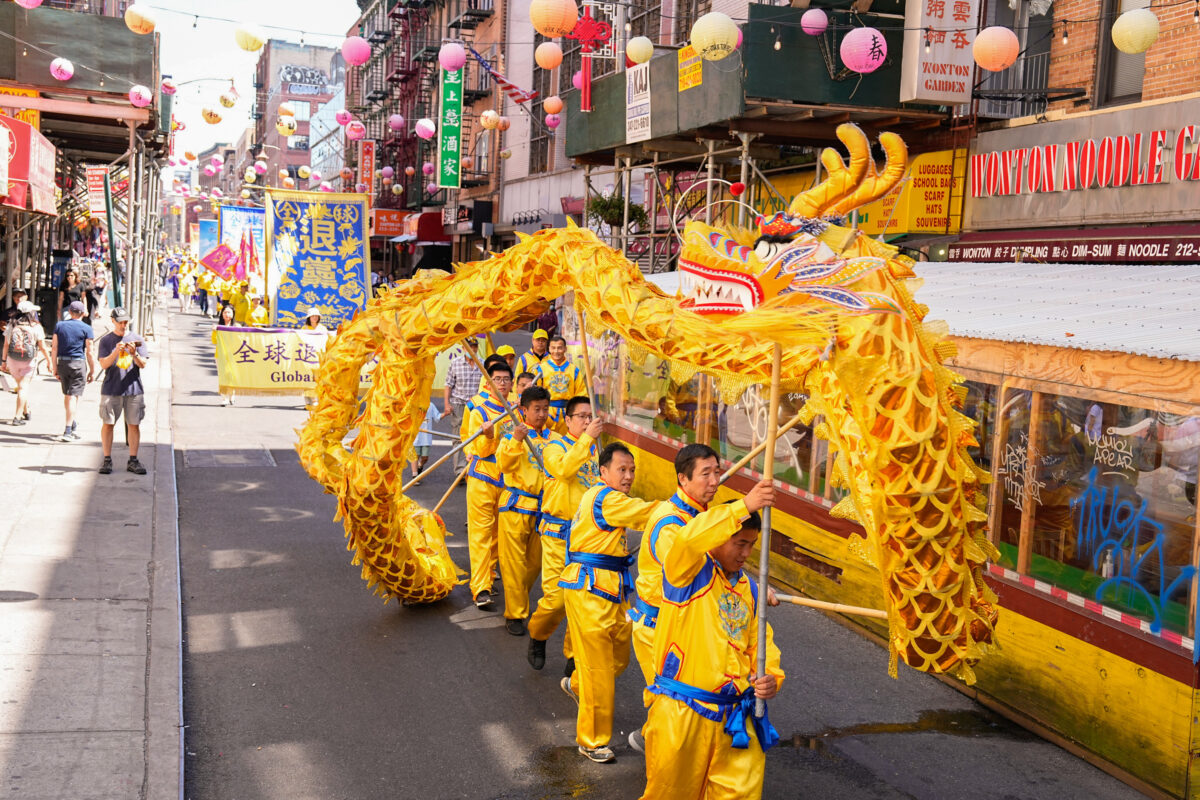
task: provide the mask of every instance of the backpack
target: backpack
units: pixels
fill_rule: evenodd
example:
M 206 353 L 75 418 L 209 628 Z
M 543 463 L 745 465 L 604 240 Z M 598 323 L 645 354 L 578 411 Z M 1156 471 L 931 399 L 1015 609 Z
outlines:
M 7 357 L 22 361 L 30 361 L 35 357 L 38 345 L 37 335 L 33 326 L 23 325 L 14 326 L 10 335 Z

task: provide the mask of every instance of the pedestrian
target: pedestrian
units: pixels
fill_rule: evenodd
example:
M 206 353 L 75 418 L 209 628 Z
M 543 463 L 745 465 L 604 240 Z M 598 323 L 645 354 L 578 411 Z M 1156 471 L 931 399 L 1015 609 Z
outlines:
M 429 404 L 420 430 L 414 440 L 414 448 L 416 459 L 410 462 L 412 477 L 416 478 L 428 463 L 433 442 L 433 429 L 440 417 L 437 407 L 431 400 Z
M 467 416 L 460 432 L 464 443 L 480 430 L 486 431 L 463 449 L 471 459 L 467 473 L 467 518 L 471 595 L 478 608 L 491 606 L 494 572 L 498 559 L 498 511 L 500 495 L 505 485 L 495 455 L 500 438 L 512 422 L 505 419 L 505 410 L 502 401 L 482 393 L 475 398 L 475 406 Z M 498 391 L 507 394 L 512 384 L 511 370 L 503 363 L 489 367 L 489 374 Z
M 67 319 L 57 323 L 52 337 L 51 356 L 51 367 L 55 376 L 60 382 L 64 397 L 65 423 L 64 433 L 58 437 L 59 441 L 74 441 L 82 438 L 76 431 L 76 414 L 79 397 L 83 394 L 86 383 L 95 379 L 97 371 L 94 349 L 94 334 L 91 326 L 82 321 L 87 309 L 81 300 L 72 300 L 67 307 Z
M 91 285 L 96 307 L 101 309 L 108 306 L 107 294 L 108 284 L 108 270 L 102 263 L 98 263 L 94 266 Z
M 67 269 L 58 288 L 58 295 L 56 321 L 62 321 L 68 318 L 65 313 L 72 303 L 79 302 L 83 305 L 84 293 L 84 287 L 80 280 L 79 273 L 76 268 L 72 267 Z M 84 315 L 88 314 L 85 306 L 84 306 Z M 90 324 L 86 319 L 84 324 Z
M 548 356 L 549 334 L 544 330 L 540 328 L 533 332 L 530 350 L 520 356 L 514 369 L 517 374 L 525 372 L 536 372 L 537 366 Z
M 213 273 L 209 270 L 205 268 L 200 268 L 196 280 L 196 284 L 198 299 L 198 304 L 202 314 L 207 317 L 210 317 L 209 300 L 210 292 L 213 285 Z
M 320 309 L 316 307 L 311 307 L 306 311 L 305 322 L 302 329 L 306 331 L 324 333 L 329 333 L 328 328 L 321 323 L 322 315 Z
M 48 364 L 52 362 L 44 341 L 44 331 L 38 321 L 36 313 L 40 308 L 27 300 L 22 300 L 17 307 L 20 316 L 10 323 L 4 333 L 2 354 L 3 358 L 0 369 L 13 377 L 16 383 L 16 404 L 12 425 L 17 426 L 25 425 L 30 418 L 27 392 L 34 373 L 34 360 L 39 350 Z
M 26 316 L 20 312 L 19 308 L 22 303 L 28 300 L 28 294 L 24 289 L 14 288 L 12 291 L 12 306 L 5 311 L 4 320 L 7 323 L 13 323 Z
M 212 330 L 211 338 L 214 348 L 217 342 L 218 326 L 223 326 L 230 327 L 235 325 L 234 317 L 235 313 L 233 307 L 229 305 L 222 305 L 218 314 L 217 321 Z M 230 389 L 226 392 L 221 392 L 222 406 L 229 406 L 234 405 L 235 399 L 235 394 L 234 390 Z
M 535 383 L 547 389 L 551 397 L 551 426 L 557 432 L 562 433 L 566 431 L 565 416 L 566 405 L 571 397 L 588 394 L 588 388 L 582 374 L 582 370 L 568 358 L 566 340 L 560 336 L 554 336 L 549 339 L 549 357 L 538 365 L 535 371 Z
M 450 360 L 444 388 L 442 418 L 451 417 L 451 431 L 457 435 L 461 431 L 466 407 L 476 393 L 481 379 L 481 373 L 473 360 L 463 353 Z M 457 474 L 465 455 L 457 452 L 451 459 L 452 470 Z M 476 341 L 473 336 L 463 341 L 463 346 L 474 352 L 476 347 Z
M 140 475 L 146 474 L 146 468 L 137 460 L 140 441 L 140 425 L 145 413 L 144 390 L 141 380 L 141 369 L 146 366 L 149 356 L 144 339 L 129 330 L 130 316 L 124 308 L 115 308 L 112 313 L 113 330 L 101 338 L 97 347 L 100 367 L 105 370 L 101 388 L 100 415 L 102 423 L 101 434 L 103 460 L 98 472 L 109 475 L 113 470 L 112 453 L 115 423 L 124 415 L 129 451 L 127 471 Z

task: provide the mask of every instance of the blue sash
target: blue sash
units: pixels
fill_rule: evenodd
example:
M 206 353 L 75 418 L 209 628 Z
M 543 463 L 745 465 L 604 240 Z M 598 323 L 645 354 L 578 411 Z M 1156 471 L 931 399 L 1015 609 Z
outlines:
M 542 512 L 540 519 L 539 531 L 540 535 L 565 541 L 567 540 L 569 534 L 570 520 L 562 519 L 544 512 Z
M 656 628 L 658 614 L 660 609 L 647 603 L 634 592 L 631 596 L 631 607 L 628 612 L 629 619 L 635 622 L 640 622 L 646 627 L 652 629 Z
M 579 578 L 575 583 L 559 580 L 559 587 L 570 589 L 582 589 L 587 579 L 591 579 L 592 585 L 589 592 L 615 603 L 620 603 L 631 590 L 632 583 L 629 568 L 634 562 L 635 556 L 622 556 L 571 551 L 568 544 L 565 566 L 575 563 L 581 564 Z M 594 569 L 600 569 L 618 573 L 620 576 L 621 596 L 615 596 L 595 587 Z
M 550 403 L 551 408 L 558 409 L 565 409 L 569 400 L 551 400 Z
M 732 736 L 732 747 L 736 749 L 748 749 L 750 742 L 747 723 L 752 723 L 761 747 L 764 752 L 779 742 L 779 734 L 771 723 L 765 705 L 762 719 L 755 716 L 755 699 L 753 685 L 739 695 L 714 693 L 656 674 L 654 684 L 648 688 L 650 692 L 685 701 L 690 700 L 716 705 L 721 709 L 714 721 L 719 721 L 724 718 L 724 732 Z M 695 710 L 697 706 L 687 703 Z M 713 718 L 710 712 L 706 717 Z
M 501 489 L 506 488 L 502 477 L 498 479 L 485 475 L 477 471 L 476 467 L 478 462 L 496 463 L 495 455 L 487 457 L 472 456 L 470 465 L 467 473 L 468 477 L 476 479 Z
M 518 497 L 535 500 L 540 508 L 541 494 L 534 494 L 506 485 L 504 488 L 508 494 L 503 504 L 498 510 L 504 512 L 512 512 L 535 517 L 535 525 L 537 520 L 541 515 L 540 510 L 531 510 L 519 508 L 517 504 Z

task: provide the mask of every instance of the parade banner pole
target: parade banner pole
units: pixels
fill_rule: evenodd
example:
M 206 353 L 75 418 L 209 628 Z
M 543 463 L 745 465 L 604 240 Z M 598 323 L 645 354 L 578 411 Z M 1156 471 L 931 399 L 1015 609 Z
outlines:
M 589 397 L 589 403 L 592 407 L 593 413 L 598 416 L 599 412 L 594 391 L 594 381 L 591 367 L 586 327 L 585 312 L 577 305 L 576 310 L 579 323 L 582 346 L 582 357 L 584 364 L 585 381 Z
M 766 439 L 757 445 L 724 473 L 719 480 L 719 484 L 723 484 L 728 481 L 731 477 L 748 464 L 765 450 L 766 446 Z M 786 424 L 780 427 L 777 432 L 777 436 L 781 436 L 801 422 L 801 415 L 797 414 L 790 419 Z
M 450 450 L 417 476 L 401 487 L 400 492 L 401 494 L 411 487 L 418 484 L 441 465 L 451 458 L 452 456 L 461 451 L 473 441 L 485 432 L 482 428 L 480 430 L 457 445 Z
M 469 465 L 461 470 L 455 479 L 448 488 L 445 493 L 439 501 L 430 512 L 436 514 L 447 501 L 457 486 L 466 476 L 469 470 Z
M 766 670 L 766 617 L 771 529 L 771 506 L 762 508 L 762 530 L 760 536 L 760 557 L 758 585 L 757 676 L 764 677 Z M 767 431 L 764 446 L 764 460 L 763 475 L 767 480 L 774 481 L 774 465 L 775 445 L 778 433 L 778 411 L 780 399 L 781 365 L 782 353 L 780 344 L 775 342 L 773 352 Z M 762 718 L 765 714 L 766 707 L 764 699 L 756 698 L 756 717 Z
M 470 347 L 462 348 L 466 354 L 475 364 L 485 378 L 490 389 L 503 405 L 505 412 L 515 426 L 523 426 L 523 422 L 513 409 L 507 398 L 499 392 L 478 356 Z M 545 471 L 543 462 L 540 452 L 535 448 L 527 437 L 524 441 L 526 446 L 534 457 L 540 470 Z
M 823 601 L 792 595 L 776 593 L 776 597 L 779 601 L 801 606 L 842 613 L 888 620 L 887 612 L 883 610 Z
M 420 428 L 418 433 L 431 435 L 449 441 L 459 441 L 461 437 L 454 436 L 451 434 L 439 431 Z

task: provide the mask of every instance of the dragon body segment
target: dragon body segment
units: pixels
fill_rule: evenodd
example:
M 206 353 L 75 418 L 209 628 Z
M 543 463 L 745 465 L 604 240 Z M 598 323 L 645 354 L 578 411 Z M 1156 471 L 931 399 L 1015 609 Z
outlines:
M 635 360 L 650 353 L 671 363 L 672 380 L 686 381 L 699 371 L 714 377 L 725 401 L 732 403 L 751 385 L 769 383 L 774 343 L 782 347 L 783 391 L 807 393 L 806 413 L 837 454 L 835 474 L 851 492 L 834 513 L 859 520 L 867 534 L 858 551 L 880 569 L 889 624 L 893 672 L 897 658 L 920 670 L 953 672 L 972 680 L 970 667 L 990 641 L 996 613 L 980 571 L 994 551 L 983 535 L 984 474 L 969 459 L 973 422 L 956 410 L 962 400 L 953 374 L 940 363 L 951 351 L 903 285 L 913 274 L 895 249 L 839 227 L 789 213 L 758 221 L 757 231 L 687 224 L 680 261 L 688 298 L 671 297 L 644 281 L 638 267 L 583 228 L 544 230 L 483 261 L 460 265 L 453 277 L 415 279 L 375 299 L 331 341 L 318 375 L 318 406 L 302 430 L 297 448 L 307 472 L 335 495 L 355 562 L 379 595 L 415 602 L 437 601 L 451 591 L 459 575 L 445 547 L 442 521 L 398 492 L 411 445 L 424 414 L 433 373 L 432 356 L 470 336 L 521 325 L 569 290 L 593 331 L 610 330 L 624 337 Z M 792 204 L 816 215 L 837 203 L 869 201 L 875 192 L 887 192 L 903 172 L 903 145 L 887 140 L 888 165 L 877 174 L 867 155 L 866 138 L 856 129 L 838 132 L 851 151 L 850 167 L 826 153 L 829 180 Z M 379 361 L 361 415 L 357 393 L 360 368 L 373 357 Z M 342 443 L 354 426 L 358 430 L 349 449 Z

